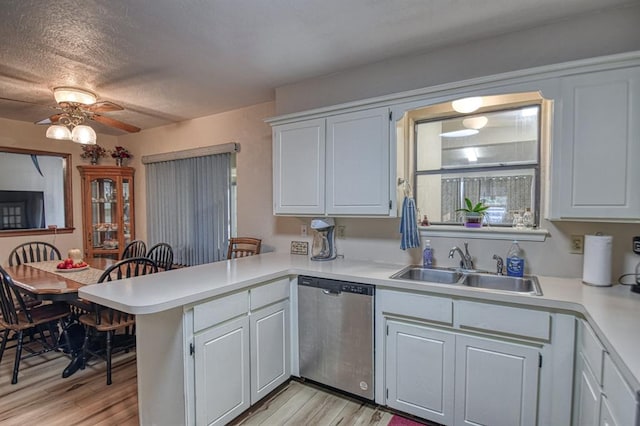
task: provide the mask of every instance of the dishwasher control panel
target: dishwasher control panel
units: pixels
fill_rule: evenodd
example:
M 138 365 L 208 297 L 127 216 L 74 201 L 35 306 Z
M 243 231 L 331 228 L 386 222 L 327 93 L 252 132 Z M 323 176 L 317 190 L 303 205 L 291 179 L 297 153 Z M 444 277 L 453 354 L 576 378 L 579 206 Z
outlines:
M 348 282 L 307 276 L 299 276 L 298 281 L 298 285 L 321 288 L 332 293 L 351 293 L 372 296 L 375 294 L 375 288 L 373 285 Z

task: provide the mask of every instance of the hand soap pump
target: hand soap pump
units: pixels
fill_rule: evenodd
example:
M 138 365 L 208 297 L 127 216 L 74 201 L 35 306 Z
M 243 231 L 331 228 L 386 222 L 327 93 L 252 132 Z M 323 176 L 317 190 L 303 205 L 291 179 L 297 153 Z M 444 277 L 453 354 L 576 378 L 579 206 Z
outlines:
M 523 277 L 524 273 L 524 263 L 525 263 L 522 249 L 520 247 L 517 241 L 514 240 L 507 254 L 507 275 L 514 277 Z
M 423 252 L 423 267 L 426 268 L 432 268 L 433 266 L 433 252 L 432 248 L 430 244 L 430 240 L 426 240 Z

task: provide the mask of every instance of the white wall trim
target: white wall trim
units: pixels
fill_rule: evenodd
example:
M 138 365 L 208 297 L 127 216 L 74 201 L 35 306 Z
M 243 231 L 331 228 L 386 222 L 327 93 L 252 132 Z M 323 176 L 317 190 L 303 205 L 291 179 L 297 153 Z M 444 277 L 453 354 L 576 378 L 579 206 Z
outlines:
M 168 161 L 191 158 L 227 153 L 233 153 L 240 152 L 240 143 L 231 142 L 229 143 L 178 151 L 142 156 L 141 163 L 146 164 Z

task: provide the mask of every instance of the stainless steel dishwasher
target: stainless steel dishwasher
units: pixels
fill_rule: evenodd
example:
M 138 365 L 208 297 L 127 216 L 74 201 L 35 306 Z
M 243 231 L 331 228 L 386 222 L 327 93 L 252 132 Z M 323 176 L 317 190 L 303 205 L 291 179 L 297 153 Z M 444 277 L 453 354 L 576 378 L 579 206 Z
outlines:
M 374 319 L 374 286 L 305 276 L 299 276 L 298 281 L 299 358 L 301 377 L 371 400 L 374 398 L 374 349 L 373 345 Z

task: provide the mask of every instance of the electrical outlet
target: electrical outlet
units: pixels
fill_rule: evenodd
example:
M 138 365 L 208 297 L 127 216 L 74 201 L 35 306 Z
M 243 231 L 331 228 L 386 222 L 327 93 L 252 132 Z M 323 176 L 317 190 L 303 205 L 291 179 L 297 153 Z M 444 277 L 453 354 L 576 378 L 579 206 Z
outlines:
M 308 233 L 308 229 L 306 224 L 302 224 L 300 229 L 300 233 L 301 237 L 307 237 Z
M 570 249 L 570 253 L 577 254 L 583 254 L 584 252 L 584 235 L 571 235 L 570 240 L 571 245 Z
M 340 225 L 336 227 L 336 235 L 338 239 L 344 239 L 345 237 L 345 227 L 344 225 Z
M 634 236 L 633 239 L 633 244 L 632 248 L 634 253 L 639 254 L 640 254 L 640 236 Z

